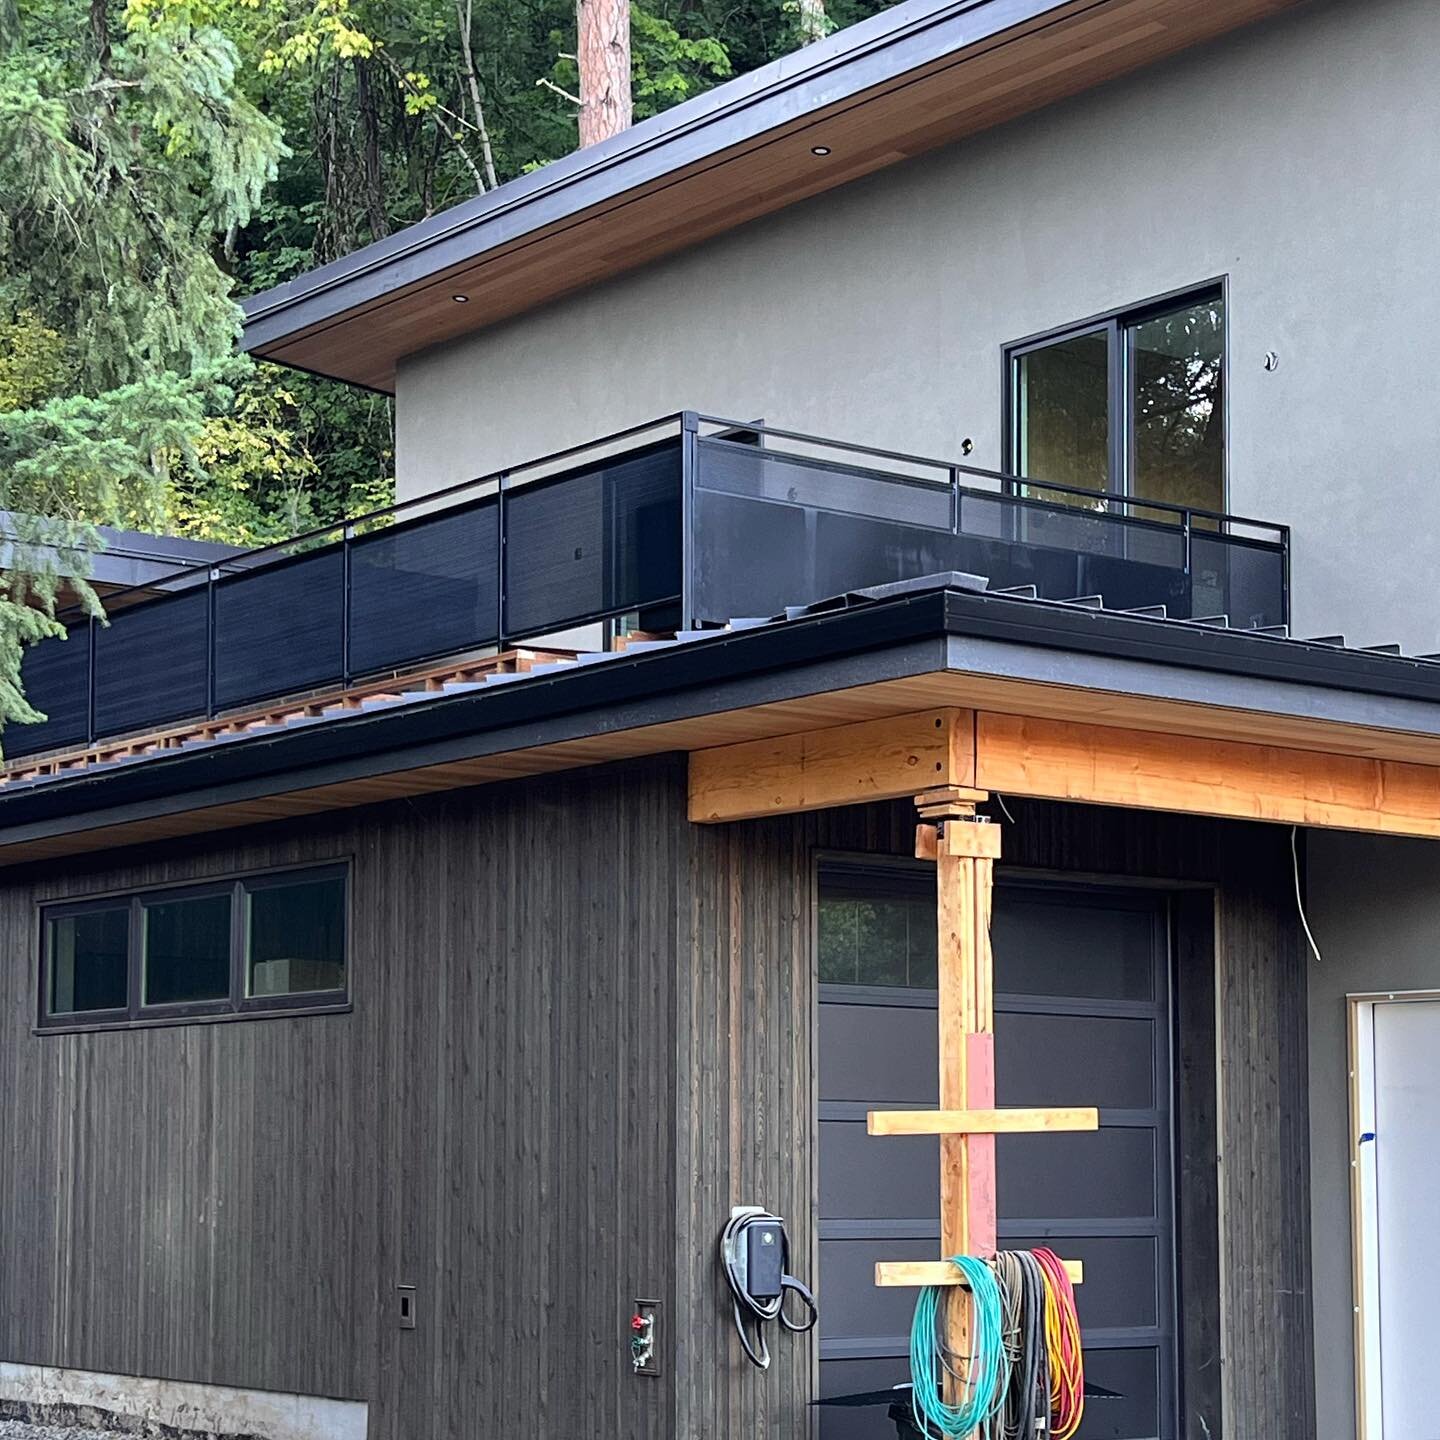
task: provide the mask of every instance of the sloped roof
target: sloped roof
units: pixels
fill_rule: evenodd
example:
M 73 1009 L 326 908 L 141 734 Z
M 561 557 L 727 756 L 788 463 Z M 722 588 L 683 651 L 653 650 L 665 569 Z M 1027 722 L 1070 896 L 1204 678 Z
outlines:
M 397 360 L 691 245 L 763 215 L 1093 86 L 1285 8 L 1293 0 L 908 0 L 900 5 L 653 117 L 601 144 L 574 153 L 245 302 L 244 348 L 264 358 L 383 391 L 393 390 Z

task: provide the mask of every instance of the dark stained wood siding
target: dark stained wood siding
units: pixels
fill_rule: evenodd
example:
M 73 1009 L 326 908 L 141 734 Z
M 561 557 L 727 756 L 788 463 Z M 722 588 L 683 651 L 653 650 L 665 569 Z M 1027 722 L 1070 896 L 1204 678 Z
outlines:
M 1180 1276 L 1183 1433 L 1188 1440 L 1270 1436 L 1306 1440 L 1313 1434 L 1313 1365 L 1310 1315 L 1304 956 L 1288 873 L 1287 829 L 1082 806 L 1009 801 L 1004 863 L 1024 870 L 1176 886 L 1178 984 L 1181 1188 L 1176 1227 L 1188 1254 Z M 777 1338 L 775 1369 L 763 1379 L 746 1365 L 730 1335 L 730 1312 L 717 1298 L 713 1242 L 731 1203 L 761 1203 L 787 1216 L 798 1272 L 814 1275 L 813 1055 L 815 854 L 819 851 L 912 855 L 915 812 L 905 803 L 850 808 L 694 831 L 692 971 L 681 981 L 678 1145 L 682 1312 L 688 1295 L 693 1315 L 677 1397 L 678 1434 L 712 1440 L 804 1438 L 817 1347 L 799 1336 Z M 1225 1375 L 1231 1410 L 1221 1416 L 1221 1305 L 1216 1283 L 1223 1284 Z
M 910 854 L 915 820 L 907 804 L 878 805 L 710 828 L 685 822 L 684 759 L 671 757 L 358 810 L 123 856 L 14 872 L 0 891 L 0 1094 L 0 1358 L 368 1399 L 374 1440 L 517 1433 L 653 1440 L 809 1440 L 814 1338 L 776 1336 L 774 1369 L 762 1377 L 740 1355 L 715 1258 L 715 1240 L 732 1204 L 761 1203 L 789 1220 L 797 1273 L 815 1274 L 814 913 L 817 851 Z M 1181 1083 L 1191 1118 L 1181 1137 L 1186 1439 L 1313 1434 L 1308 1268 L 1304 954 L 1293 913 L 1284 829 L 1012 800 L 1005 863 L 1030 870 L 1195 886 L 1177 906 L 1216 924 L 1211 954 L 1201 924 L 1180 948 Z M 347 854 L 354 862 L 353 1014 L 76 1036 L 33 1036 L 35 900 Z M 664 1301 L 661 1381 L 632 1378 L 622 1350 L 629 1302 L 641 1293 Z M 1216 1271 L 1223 1277 L 1228 1416 L 1218 1416 Z M 419 1286 L 419 1329 L 402 1333 L 394 1321 L 394 1285 Z
M 33 872 L 0 892 L 5 963 L 0 989 L 0 1356 L 6 1359 L 370 1400 L 372 1440 L 513 1434 L 619 1436 L 671 1440 L 673 1363 L 666 1324 L 664 1379 L 633 1378 L 625 1351 L 632 1298 L 659 1297 L 673 1318 L 674 1184 L 672 1093 L 677 880 L 686 830 L 681 762 L 588 772 L 249 833 L 98 869 Z M 354 857 L 353 1014 L 83 1035 L 32 1036 L 36 899 L 347 854 Z M 398 1330 L 394 1286 L 418 1286 L 418 1328 Z

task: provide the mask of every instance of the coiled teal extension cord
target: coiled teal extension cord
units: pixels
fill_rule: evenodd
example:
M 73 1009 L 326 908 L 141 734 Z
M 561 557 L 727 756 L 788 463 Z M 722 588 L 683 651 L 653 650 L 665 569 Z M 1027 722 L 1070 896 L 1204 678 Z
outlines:
M 923 1289 L 916 1304 L 911 1334 L 911 1366 L 914 1385 L 912 1402 L 917 1424 L 925 1436 L 940 1440 L 966 1436 L 991 1420 L 1003 1406 L 1010 1379 L 1010 1362 L 1004 1344 L 1001 1290 L 988 1263 L 973 1257 L 955 1256 L 949 1261 L 963 1272 L 972 1295 L 971 1356 L 950 1356 L 945 1347 L 944 1319 L 939 1286 Z M 946 1404 L 942 1390 L 947 1370 L 958 1378 L 960 1395 L 958 1405 Z

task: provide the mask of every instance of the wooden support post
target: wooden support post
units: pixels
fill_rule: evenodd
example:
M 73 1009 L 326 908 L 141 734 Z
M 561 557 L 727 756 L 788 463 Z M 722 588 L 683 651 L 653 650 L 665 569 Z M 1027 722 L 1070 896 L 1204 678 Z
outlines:
M 999 830 L 975 815 L 976 792 L 953 787 L 916 796 L 921 821 L 917 830 L 916 855 L 935 858 L 937 872 L 939 1073 L 939 1108 L 943 1111 L 992 1110 L 995 1104 L 992 966 L 989 936 L 994 860 L 999 854 Z M 941 1134 L 940 1230 L 942 1255 L 993 1256 L 997 1242 L 995 1144 L 993 1133 Z M 961 1366 L 970 1352 L 971 1302 L 967 1292 L 950 1296 L 946 1342 Z

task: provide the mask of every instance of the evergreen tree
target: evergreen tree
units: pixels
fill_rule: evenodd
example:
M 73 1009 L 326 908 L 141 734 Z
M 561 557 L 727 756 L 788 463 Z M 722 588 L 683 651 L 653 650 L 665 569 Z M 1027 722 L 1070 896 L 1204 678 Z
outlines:
M 62 579 L 94 608 L 96 600 L 85 579 L 102 524 L 152 522 L 162 508 L 166 473 L 177 457 L 192 457 L 207 414 L 226 406 L 243 367 L 232 357 L 240 320 L 220 258 L 222 243 L 246 225 L 285 152 L 279 128 L 244 96 L 237 81 L 239 56 L 202 1 L 168 0 L 122 8 L 108 0 L 0 0 L 0 341 L 12 341 L 0 370 L 0 507 L 4 514 L 5 567 L 0 576 L 0 721 L 34 718 L 18 684 L 22 645 L 60 630 L 53 617 Z

